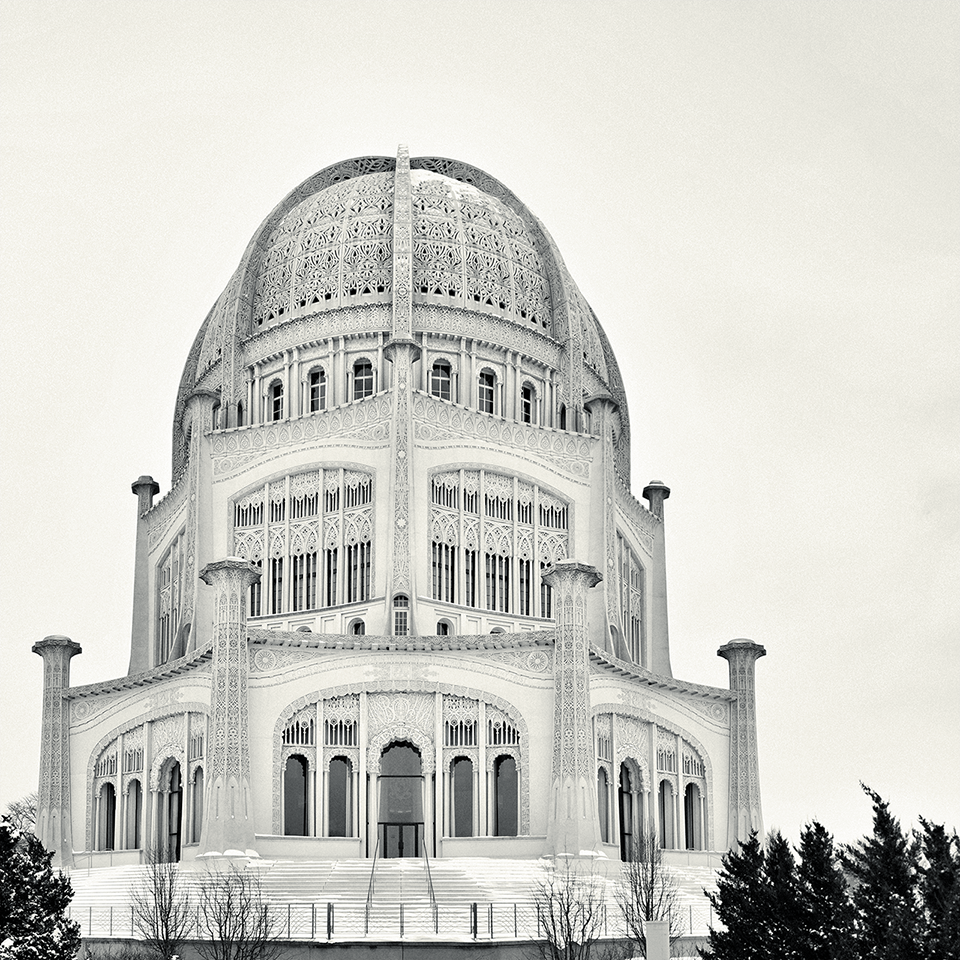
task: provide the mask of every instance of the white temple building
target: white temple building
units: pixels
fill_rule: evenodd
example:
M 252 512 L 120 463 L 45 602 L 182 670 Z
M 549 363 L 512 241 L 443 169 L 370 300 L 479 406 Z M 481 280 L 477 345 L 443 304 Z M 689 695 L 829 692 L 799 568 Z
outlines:
M 131 654 L 125 677 L 71 688 L 68 669 L 79 644 L 51 636 L 33 646 L 44 659 L 44 706 L 38 834 L 63 867 L 135 864 L 154 848 L 178 860 L 239 855 L 286 860 L 580 856 L 629 859 L 637 836 L 651 830 L 676 862 L 705 864 L 762 824 L 754 704 L 754 663 L 764 649 L 738 639 L 719 648 L 731 667 L 729 690 L 675 679 L 670 667 L 662 482 L 631 493 L 630 423 L 623 383 L 611 345 L 543 225 L 509 189 L 481 170 L 455 160 L 410 157 L 403 147 L 396 156 L 353 159 L 325 168 L 288 193 L 258 228 L 188 353 L 173 423 L 173 487 L 162 496 L 151 476 L 137 479 L 137 538 Z

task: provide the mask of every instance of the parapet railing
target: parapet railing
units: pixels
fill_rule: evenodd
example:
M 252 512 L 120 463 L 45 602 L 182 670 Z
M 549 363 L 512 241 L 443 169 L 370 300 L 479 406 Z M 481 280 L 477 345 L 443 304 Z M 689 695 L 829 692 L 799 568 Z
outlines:
M 526 941 L 542 939 L 543 929 L 535 901 L 436 902 L 425 899 L 376 903 L 360 900 L 270 902 L 267 907 L 277 939 L 302 942 L 375 940 L 382 941 L 443 939 L 457 941 Z M 81 936 L 105 939 L 136 938 L 138 934 L 130 904 L 82 907 L 70 910 L 70 917 L 80 925 Z M 704 937 L 717 922 L 711 906 L 684 905 L 680 911 L 683 936 Z M 627 934 L 621 911 L 614 901 L 602 903 L 602 939 L 620 939 Z

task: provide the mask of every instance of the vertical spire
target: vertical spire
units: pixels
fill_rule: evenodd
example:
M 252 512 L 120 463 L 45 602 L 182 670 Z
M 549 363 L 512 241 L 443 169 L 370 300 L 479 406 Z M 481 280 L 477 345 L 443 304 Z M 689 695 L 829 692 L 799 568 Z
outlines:
M 554 679 L 554 745 L 547 839 L 548 850 L 555 856 L 595 855 L 599 851 L 600 837 L 596 806 L 597 794 L 594 767 L 595 751 L 590 713 L 589 682 L 589 643 L 587 621 L 587 590 L 601 581 L 601 576 L 594 567 L 571 560 L 557 562 L 542 577 L 553 588 L 556 613 L 556 629 Z
M 249 722 L 247 692 L 249 664 L 246 627 L 246 607 L 248 587 L 259 578 L 259 572 L 249 563 L 238 558 L 229 558 L 206 565 L 199 577 L 215 590 L 214 611 L 209 766 L 205 789 L 200 856 L 256 856 L 249 751 Z
M 755 697 L 755 661 L 766 654 L 764 647 L 746 639 L 736 639 L 720 647 L 717 654 L 729 662 L 729 688 L 737 694 L 737 701 L 732 706 L 730 737 L 730 774 L 728 832 L 728 846 L 735 848 L 737 840 L 746 841 L 753 829 L 762 835 L 763 827 L 760 794 Z
M 392 340 L 412 340 L 412 256 L 413 252 L 412 197 L 409 151 L 406 145 L 401 144 L 398 149 L 395 174 L 393 240 L 393 281 Z
M 68 867 L 73 864 L 72 820 L 70 790 L 70 733 L 69 702 L 62 696 L 69 686 L 71 657 L 82 652 L 79 644 L 64 636 L 54 635 L 34 644 L 32 650 L 44 659 L 44 684 L 40 776 L 37 812 L 36 834 L 47 850 L 53 853 L 55 866 Z

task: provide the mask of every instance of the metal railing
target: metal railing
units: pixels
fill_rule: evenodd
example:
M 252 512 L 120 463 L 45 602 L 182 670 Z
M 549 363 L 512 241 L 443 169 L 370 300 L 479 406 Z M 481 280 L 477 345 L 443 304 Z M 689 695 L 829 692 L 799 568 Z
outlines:
M 427 940 L 439 937 L 452 940 L 523 941 L 538 939 L 542 932 L 537 906 L 533 900 L 516 901 L 438 902 L 425 899 L 374 903 L 370 899 L 310 902 L 269 902 L 268 911 L 279 939 L 292 941 Z M 122 905 L 70 909 L 70 917 L 79 923 L 82 936 L 108 939 L 137 937 L 132 906 Z M 704 936 L 716 922 L 711 906 L 683 905 L 683 936 Z M 626 932 L 621 912 L 612 900 L 604 906 L 603 937 L 621 938 Z

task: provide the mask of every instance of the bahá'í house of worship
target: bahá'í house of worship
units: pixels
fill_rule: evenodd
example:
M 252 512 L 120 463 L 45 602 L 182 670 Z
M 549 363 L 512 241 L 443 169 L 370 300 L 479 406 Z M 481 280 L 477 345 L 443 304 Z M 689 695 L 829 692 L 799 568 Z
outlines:
M 506 186 L 468 163 L 406 153 L 394 157 L 363 157 L 330 165 L 292 190 L 259 226 L 187 354 L 173 419 L 173 485 L 162 495 L 150 475 L 136 479 L 136 562 L 129 667 L 120 678 L 71 688 L 68 669 L 80 645 L 57 635 L 34 644 L 45 670 L 38 834 L 62 867 L 138 864 L 151 849 L 180 862 L 231 856 L 281 861 L 578 857 L 629 859 L 640 832 L 653 831 L 672 863 L 705 863 L 761 825 L 753 669 L 763 647 L 735 639 L 718 649 L 729 664 L 729 690 L 674 678 L 669 649 L 664 535 L 667 486 L 655 480 L 632 494 L 629 408 L 614 350 L 544 226 Z

